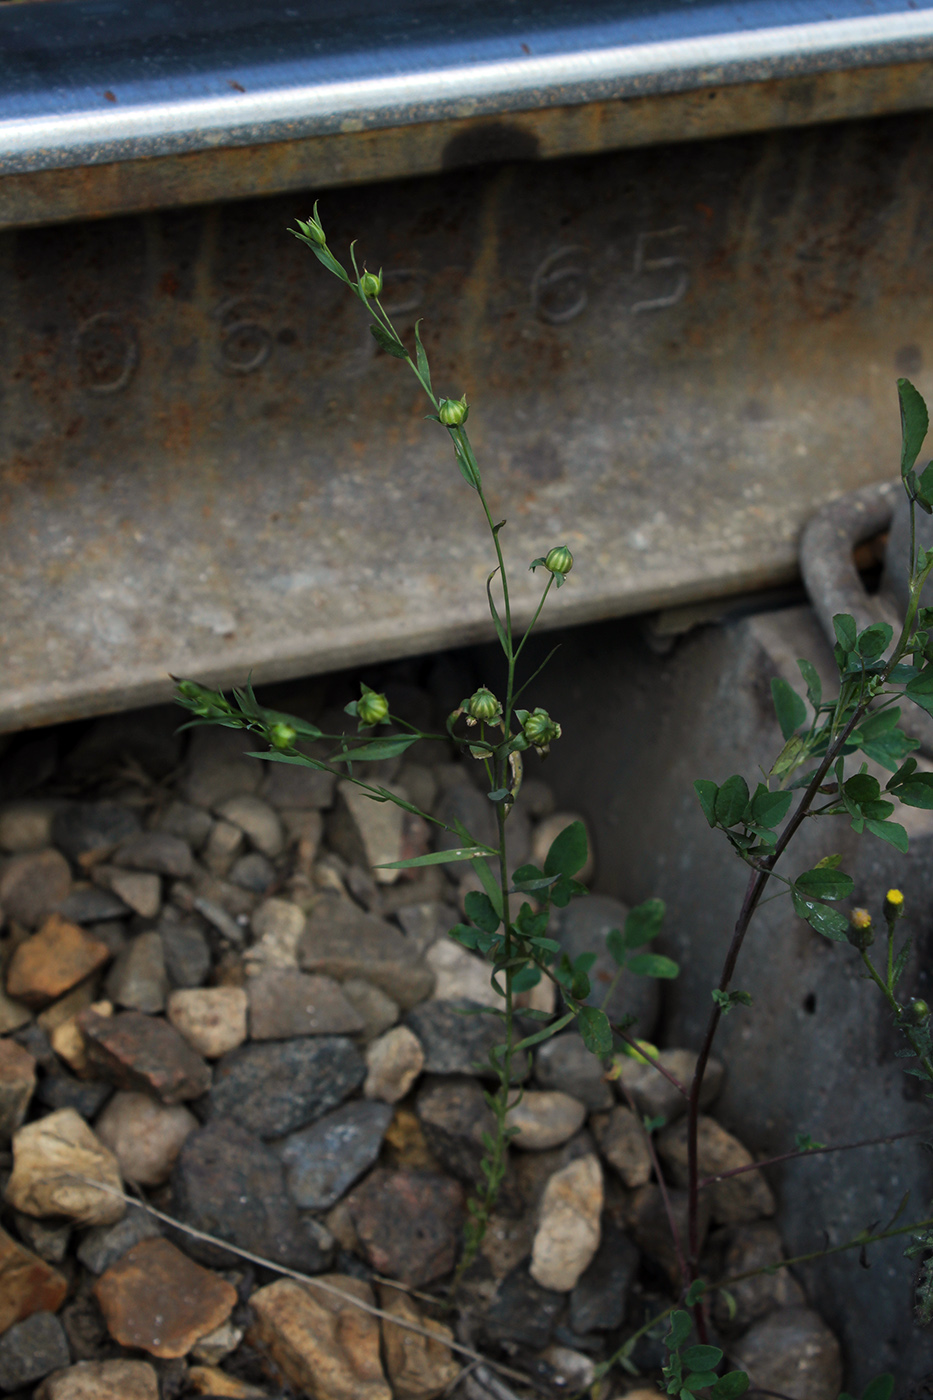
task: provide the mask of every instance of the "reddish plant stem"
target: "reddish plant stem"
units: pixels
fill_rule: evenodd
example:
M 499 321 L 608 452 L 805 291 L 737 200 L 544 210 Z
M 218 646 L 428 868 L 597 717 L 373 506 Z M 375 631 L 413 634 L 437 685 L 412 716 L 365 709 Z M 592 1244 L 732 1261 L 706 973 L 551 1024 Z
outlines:
M 724 993 L 728 991 L 750 923 L 770 878 L 771 872 L 804 820 L 828 772 L 849 736 L 861 720 L 868 706 L 866 702 L 857 706 L 851 718 L 828 749 L 772 853 L 751 872 L 719 982 L 719 990 Z M 702 1044 L 690 1089 L 688 1104 L 688 1246 L 691 1280 L 697 1277 L 699 1254 L 698 1221 L 698 1131 L 699 1103 L 705 1073 L 722 1014 L 720 1006 L 714 1002 Z
M 615 1024 L 610 1022 L 612 1031 L 636 1051 L 646 1064 L 655 1070 L 671 1084 L 685 1099 L 689 1098 L 689 1090 L 682 1082 L 655 1059 L 645 1055 L 635 1039 Z
M 767 1159 L 732 1169 L 717 1175 L 704 1178 L 697 1183 L 699 1190 L 737 1176 L 792 1160 L 877 1145 L 885 1145 L 899 1140 L 930 1134 L 930 1128 L 926 1127 L 863 1140 L 856 1142 L 792 1151 Z

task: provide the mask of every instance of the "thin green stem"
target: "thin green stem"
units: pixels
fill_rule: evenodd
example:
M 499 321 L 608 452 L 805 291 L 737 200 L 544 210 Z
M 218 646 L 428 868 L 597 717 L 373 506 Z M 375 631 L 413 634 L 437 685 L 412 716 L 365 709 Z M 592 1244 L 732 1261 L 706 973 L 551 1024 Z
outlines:
M 554 575 L 549 573 L 547 582 L 535 613 L 524 634 L 515 653 L 516 662 L 525 644 L 532 632 L 537 622 L 542 610 L 552 584 L 554 581 Z

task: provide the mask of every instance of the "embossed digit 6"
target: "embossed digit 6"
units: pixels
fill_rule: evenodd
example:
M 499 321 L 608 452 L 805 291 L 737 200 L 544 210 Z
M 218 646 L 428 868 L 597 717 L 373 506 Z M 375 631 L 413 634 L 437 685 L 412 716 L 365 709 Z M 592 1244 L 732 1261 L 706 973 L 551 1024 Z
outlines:
M 570 322 L 582 313 L 588 305 L 587 276 L 585 269 L 576 260 L 586 252 L 581 246 L 569 246 L 557 250 L 544 259 L 533 274 L 530 289 L 531 302 L 536 315 L 547 324 L 560 325 Z

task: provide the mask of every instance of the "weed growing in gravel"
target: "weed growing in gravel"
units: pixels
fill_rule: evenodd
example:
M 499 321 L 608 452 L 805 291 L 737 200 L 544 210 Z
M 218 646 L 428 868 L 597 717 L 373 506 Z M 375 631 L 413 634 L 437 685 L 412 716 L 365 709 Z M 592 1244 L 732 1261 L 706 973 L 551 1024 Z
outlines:
M 902 698 L 933 713 L 933 608 L 921 607 L 921 593 L 933 569 L 933 551 L 918 550 L 913 540 L 915 508 L 933 514 L 933 461 L 918 475 L 915 469 L 929 421 L 923 399 L 907 380 L 898 380 L 902 426 L 901 474 L 912 518 L 909 605 L 899 636 L 884 622 L 858 631 L 852 616 L 835 617 L 839 695 L 824 699 L 818 673 L 809 661 L 799 661 L 808 703 L 781 678 L 771 685 L 785 744 L 753 791 L 742 775 L 694 784 L 705 815 L 750 871 L 691 1083 L 679 1083 L 657 1060 L 653 1047 L 635 1039 L 633 1017 L 611 1024 L 603 1007 L 590 1004 L 593 951 L 572 960 L 548 931 L 552 912 L 587 892 L 576 877 L 587 860 L 586 832 L 579 821 L 560 832 L 542 865 L 510 868 L 508 820 L 522 783 L 525 755 L 532 749 L 542 758 L 562 734 L 559 722 L 524 698 L 536 675 L 521 677 L 518 663 L 553 586 L 562 587 L 575 563 L 568 547 L 556 544 L 529 564 L 544 575 L 540 600 L 526 628 L 516 630 L 501 534 L 506 522 L 494 520 L 466 426 L 470 410 L 466 399 L 438 395 L 417 324 L 412 356 L 381 302 L 382 274 L 361 270 L 351 244 L 351 274 L 331 251 L 316 208 L 293 232 L 360 303 L 371 320 L 371 333 L 385 353 L 406 363 L 431 403 L 430 418 L 446 432 L 459 471 L 486 518 L 496 563 L 485 582 L 488 606 L 503 658 L 502 685 L 466 696 L 448 718 L 445 734 L 428 735 L 391 714 L 386 697 L 362 685 L 359 699 L 347 706 L 357 734 L 326 734 L 312 724 L 259 705 L 249 683 L 229 699 L 190 680 L 179 682 L 177 699 L 194 716 L 190 722 L 251 730 L 267 747 L 257 758 L 338 772 L 378 802 L 391 802 L 452 833 L 456 847 L 393 863 L 394 870 L 451 862 L 469 862 L 483 888 L 465 896 L 466 920 L 449 931 L 453 940 L 486 958 L 501 1007 L 484 1012 L 500 1019 L 503 1039 L 490 1056 L 496 1087 L 486 1095 L 496 1128 L 484 1138 L 483 1183 L 472 1198 L 455 1287 L 476 1256 L 501 1186 L 513 1129 L 508 1116 L 521 1100 L 520 1070 L 531 1048 L 575 1023 L 588 1049 L 605 1064 L 617 1050 L 642 1055 L 687 1101 L 688 1205 L 686 1237 L 681 1239 L 659 1170 L 658 1177 L 682 1274 L 678 1300 L 641 1326 L 597 1372 L 597 1382 L 616 1364 L 627 1365 L 637 1339 L 667 1322 L 666 1393 L 685 1398 L 704 1391 L 715 1400 L 733 1400 L 750 1385 L 742 1370 L 718 1375 L 723 1352 L 707 1343 L 707 1309 L 713 1295 L 741 1279 L 708 1280 L 700 1272 L 700 1169 L 698 1138 L 701 1091 L 721 1017 L 749 1006 L 752 998 L 733 984 L 746 935 L 768 885 L 777 881 L 799 915 L 828 940 L 854 945 L 904 1039 L 905 1070 L 933 1086 L 933 1056 L 927 1004 L 899 1000 L 898 989 L 911 949 L 896 938 L 904 897 L 889 890 L 883 909 L 885 932 L 880 965 L 873 960 L 874 930 L 870 912 L 856 909 L 849 918 L 837 907 L 854 888 L 834 855 L 792 876 L 776 868 L 806 818 L 837 817 L 904 852 L 908 834 L 892 817 L 897 804 L 933 809 L 933 774 L 922 771 L 912 753 L 919 745 L 899 728 Z M 488 798 L 495 808 L 498 840 L 486 845 L 459 823 L 447 826 L 380 783 L 366 780 L 364 765 L 398 756 L 425 738 L 452 744 L 484 766 Z M 649 899 L 606 942 L 620 975 L 675 978 L 678 966 L 649 948 L 662 926 L 664 903 Z M 786 1261 L 785 1266 L 898 1235 L 913 1235 L 909 1253 L 922 1263 L 918 1310 L 922 1319 L 933 1315 L 933 1220 L 863 1230 L 845 1244 Z M 560 1001 L 556 1012 L 516 1009 L 516 998 L 544 979 L 554 982 Z M 893 1378 L 878 1377 L 862 1400 L 890 1400 Z M 843 1149 L 800 1140 L 783 1158 Z M 866 759 L 891 773 L 883 789 Z M 662 1121 L 642 1124 L 649 1144 Z

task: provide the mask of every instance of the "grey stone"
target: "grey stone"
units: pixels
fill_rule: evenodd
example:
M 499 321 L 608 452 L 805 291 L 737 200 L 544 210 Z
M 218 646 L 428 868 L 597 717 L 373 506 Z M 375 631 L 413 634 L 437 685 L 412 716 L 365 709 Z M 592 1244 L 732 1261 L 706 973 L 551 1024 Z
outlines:
M 365 1063 L 351 1040 L 341 1037 L 315 1037 L 247 1045 L 222 1057 L 216 1064 L 214 1083 L 207 1102 L 210 1119 L 229 1117 L 259 1137 L 279 1137 L 303 1127 L 339 1105 L 355 1089 L 361 1085 L 365 1076 Z
M 654 1066 L 658 1065 L 689 1091 L 698 1057 L 695 1051 L 676 1048 L 665 1048 L 650 1062 L 640 1062 L 631 1056 L 621 1055 L 618 1062 L 620 1073 L 616 1088 L 620 1098 L 625 1098 L 625 1089 L 630 1094 L 639 1113 L 644 1117 L 663 1118 L 668 1125 L 685 1114 L 687 1106 L 687 1097 Z M 706 1108 L 716 1099 L 722 1086 L 724 1071 L 722 1063 L 714 1057 L 709 1057 L 700 1094 L 700 1108 Z
M 125 1216 L 114 1225 L 94 1227 L 88 1231 L 78 1248 L 77 1255 L 80 1262 L 94 1274 L 99 1275 L 142 1240 L 161 1235 L 163 1231 L 157 1220 L 142 1209 L 130 1205 Z
M 71 922 L 83 925 L 129 917 L 132 911 L 115 893 L 93 885 L 89 885 L 82 888 L 72 890 L 57 907 L 57 911 L 61 916 Z
M 612 1090 L 605 1078 L 605 1072 L 601 1061 L 587 1049 L 579 1035 L 572 1032 L 545 1041 L 537 1050 L 535 1057 L 535 1079 L 542 1088 L 562 1090 L 584 1103 L 591 1111 L 611 1108 L 614 1102 Z
M 733 1344 L 732 1353 L 737 1364 L 748 1372 L 752 1387 L 794 1396 L 796 1400 L 836 1400 L 843 1381 L 842 1359 L 838 1341 L 819 1315 L 808 1308 L 797 1307 L 778 1310 L 753 1325 L 743 1338 Z
M 559 1146 L 574 1136 L 582 1126 L 586 1118 L 586 1107 L 582 1102 L 559 1090 L 526 1090 L 518 1104 L 510 1110 L 507 1116 L 507 1126 L 515 1131 L 514 1145 L 525 1150 L 541 1151 Z
M 277 809 L 318 810 L 329 808 L 332 804 L 336 779 L 334 774 L 290 764 L 268 763 L 262 784 L 261 793 L 264 799 Z
M 265 894 L 276 880 L 276 869 L 265 855 L 255 851 L 247 854 L 236 860 L 230 869 L 228 877 L 231 883 L 241 888 L 256 894 Z
M 276 1153 L 235 1122 L 218 1121 L 190 1135 L 182 1149 L 172 1177 L 173 1205 L 179 1219 L 195 1228 L 291 1268 L 318 1274 L 331 1263 L 331 1249 L 316 1223 L 303 1221 L 286 1189 L 282 1165 Z M 228 1252 L 189 1239 L 182 1239 L 183 1248 L 212 1266 L 241 1266 Z
M 200 925 L 193 919 L 180 919 L 174 910 L 168 908 L 163 914 L 158 930 L 162 941 L 166 971 L 171 985 L 176 988 L 188 988 L 200 986 L 206 980 L 211 964 L 211 954 L 210 947 Z
M 256 792 L 263 775 L 261 762 L 246 755 L 255 748 L 255 736 L 240 731 L 204 726 L 192 731 L 186 771 L 181 784 L 182 796 L 193 806 L 212 809 L 232 796 Z
M 108 865 L 95 867 L 94 878 L 115 894 L 136 913 L 147 919 L 156 918 L 161 906 L 161 877 L 148 872 L 131 871 Z
M 37 1089 L 36 1098 L 49 1109 L 73 1108 L 86 1120 L 92 1120 L 114 1092 L 114 1085 L 98 1080 L 80 1080 L 60 1070 L 54 1070 L 42 1076 Z
M 411 944 L 416 955 L 420 957 L 440 938 L 446 935 L 449 930 L 462 920 L 455 906 L 436 900 L 432 900 L 402 906 L 395 911 L 395 915 Z
M 391 1105 L 362 1100 L 351 1102 L 326 1115 L 311 1126 L 289 1136 L 280 1144 L 281 1157 L 286 1170 L 288 1188 L 294 1201 L 300 1208 L 321 1210 L 330 1208 L 378 1158 L 384 1136 L 393 1115 Z
M 479 843 L 495 847 L 499 844 L 495 806 L 471 783 L 461 783 L 448 789 L 438 801 L 436 813 L 437 819 L 453 829 L 449 831 L 438 827 L 435 838 L 435 849 L 444 851 L 454 849 L 463 844 L 456 832 L 456 823 L 461 823 Z M 458 872 L 458 866 L 448 866 L 448 872 L 455 876 Z
M 133 810 L 117 802 L 69 802 L 56 813 L 53 824 L 53 835 L 56 846 L 72 861 L 77 861 L 80 856 L 93 851 L 112 851 L 123 841 L 140 831 L 140 821 Z
M 570 1321 L 573 1332 L 582 1336 L 595 1331 L 611 1331 L 621 1326 L 625 1319 L 628 1294 L 637 1272 L 640 1260 L 638 1249 L 619 1227 L 610 1221 L 604 1219 L 600 1246 L 590 1265 L 583 1273 L 572 1291 L 570 1299 Z
M 341 985 L 345 997 L 357 1011 L 363 1023 L 360 1034 L 365 1041 L 371 1041 L 396 1024 L 399 1018 L 400 1010 L 397 1003 L 379 988 L 362 978 L 348 978 Z
M 363 1018 L 343 993 L 339 984 L 331 978 L 309 975 L 292 968 L 268 968 L 247 979 L 246 990 L 249 1001 L 249 1018 L 250 1036 L 254 1041 L 281 1040 L 310 1035 L 345 1035 L 360 1032 L 364 1027 Z
M 466 1183 L 473 1184 L 481 1180 L 480 1163 L 484 1154 L 483 1135 L 495 1131 L 495 1120 L 486 1102 L 483 1087 L 477 1079 L 467 1076 L 426 1077 L 416 1095 L 415 1108 L 426 1141 L 432 1153 L 445 1170 Z
M 542 1287 L 529 1275 L 527 1265 L 523 1263 L 514 1269 L 500 1284 L 483 1320 L 484 1331 L 490 1340 L 518 1344 L 536 1351 L 543 1349 L 550 1341 L 556 1321 L 564 1306 L 564 1295 Z
M 184 879 L 193 874 L 195 868 L 190 846 L 183 839 L 166 832 L 151 831 L 139 833 L 129 838 L 118 847 L 112 858 L 115 865 L 131 869 L 151 872 L 170 877 Z
M 38 928 L 66 897 L 70 891 L 71 875 L 68 862 L 58 850 L 48 848 L 43 850 L 13 855 L 5 864 L 0 875 L 0 904 L 5 914 L 30 930 Z
M 806 1306 L 806 1299 L 800 1285 L 787 1268 L 759 1274 L 730 1286 L 729 1291 L 735 1308 L 730 1310 L 722 1293 L 715 1293 L 713 1303 L 713 1315 L 717 1328 L 728 1333 L 744 1332 L 750 1325 L 778 1308 Z M 733 1227 L 728 1233 L 728 1239 L 716 1277 L 730 1277 L 777 1264 L 785 1257 L 779 1231 L 772 1225 L 762 1222 Z
M 152 823 L 153 829 L 176 837 L 187 843 L 194 852 L 202 849 L 209 836 L 213 822 L 209 813 L 202 808 L 176 800 L 169 803 L 155 818 Z
M 350 977 L 362 977 L 380 987 L 403 1008 L 411 1008 L 430 994 L 434 984 L 433 975 L 418 959 L 410 944 L 396 928 L 366 913 L 349 900 L 328 893 L 321 898 L 311 911 L 297 949 L 298 964 L 306 971 L 327 974 L 341 980 Z
M 39 850 L 52 844 L 52 826 L 55 808 L 54 804 L 46 801 L 25 800 L 4 804 L 0 811 L 0 850 L 12 854 Z
M 596 960 L 589 973 L 592 990 L 587 1000 L 589 1004 L 601 1006 L 608 987 L 619 970 L 606 948 L 606 936 L 612 928 L 624 928 L 628 908 L 618 900 L 602 895 L 590 895 L 570 902 L 564 910 L 558 911 L 552 936 L 558 939 L 569 956 L 574 960 L 585 953 L 596 953 Z M 630 976 L 620 979 L 605 1009 L 611 1020 L 618 1022 L 626 1013 L 637 1017 L 637 1024 L 632 1033 L 641 1038 L 651 1038 L 658 1013 L 659 995 L 657 980 L 645 977 Z
M 378 1167 L 349 1194 L 346 1202 L 352 1222 L 370 1265 L 377 1271 L 416 1287 L 442 1277 L 453 1268 L 462 1235 L 464 1193 L 460 1184 L 436 1172 L 413 1170 L 394 1170 Z
M 389 802 L 375 802 L 353 783 L 345 780 L 338 783 L 335 808 L 327 826 L 328 844 L 351 865 L 370 871 L 375 881 L 381 884 L 394 884 L 400 876 L 399 870 L 379 868 L 403 858 L 403 810 Z
M 119 1006 L 151 1014 L 163 1011 L 168 991 L 168 984 L 162 940 L 158 932 L 150 931 L 140 935 L 127 944 L 117 957 L 106 979 L 106 989 L 109 999 Z
M 219 877 L 226 876 L 233 863 L 242 852 L 247 840 L 242 829 L 226 821 L 218 820 L 213 826 L 203 853 L 203 863 L 212 874 Z
M 486 1078 L 495 1078 L 489 1059 L 490 1051 L 503 1042 L 502 1022 L 472 1003 L 465 1001 L 431 1001 L 411 1010 L 405 1021 L 421 1043 L 425 1053 L 425 1069 L 430 1074 L 479 1074 Z M 527 1076 L 527 1057 L 517 1056 L 513 1066 L 513 1080 Z
M 43 1221 L 14 1210 L 14 1218 L 18 1235 L 24 1244 L 42 1259 L 51 1264 L 59 1264 L 66 1256 L 72 1233 L 72 1226 L 70 1222 L 62 1223 Z
M 70 1365 L 70 1357 L 67 1339 L 61 1324 L 54 1314 L 46 1312 L 36 1312 L 23 1321 L 13 1325 L 0 1338 L 0 1390 L 14 1391 L 41 1379 L 53 1371 Z
M 270 858 L 278 856 L 284 848 L 284 836 L 280 819 L 276 811 L 257 795 L 239 794 L 213 806 L 219 817 L 242 830 L 257 851 Z
M 627 1106 L 617 1105 L 607 1114 L 595 1114 L 591 1122 L 602 1156 L 619 1173 L 625 1186 L 634 1189 L 647 1183 L 652 1177 L 652 1160 L 645 1131 L 639 1118 Z

